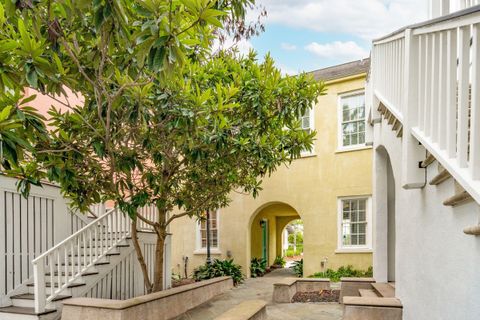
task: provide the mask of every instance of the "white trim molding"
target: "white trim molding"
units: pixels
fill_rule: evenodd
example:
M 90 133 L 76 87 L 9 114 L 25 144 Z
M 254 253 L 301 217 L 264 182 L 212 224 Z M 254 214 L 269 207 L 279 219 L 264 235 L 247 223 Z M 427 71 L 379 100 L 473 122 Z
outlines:
M 370 253 L 373 251 L 372 240 L 372 232 L 373 228 L 372 223 L 372 199 L 371 195 L 356 195 L 354 196 L 342 196 L 337 198 L 337 249 L 334 253 Z M 365 230 L 366 241 L 365 245 L 343 245 L 343 201 L 348 200 L 359 200 L 364 198 L 366 201 L 365 205 L 366 223 L 366 232 Z
M 302 129 L 306 130 L 310 130 L 310 132 L 316 131 L 315 130 L 315 105 L 312 106 L 312 107 L 308 109 L 309 127 L 304 127 L 303 121 L 304 115 L 300 116 L 300 120 Z M 306 150 L 301 152 L 301 158 L 308 157 L 316 156 L 315 149 L 315 137 L 314 139 L 311 152 Z
M 206 247 L 202 247 L 201 231 L 200 226 L 200 222 L 199 220 L 196 224 L 195 229 L 195 249 L 194 254 L 198 255 L 207 253 L 207 251 Z M 220 245 L 220 221 L 219 216 L 220 218 L 219 210 L 214 210 L 209 213 L 211 214 L 215 214 L 216 216 L 217 234 L 217 246 L 211 246 L 210 250 L 212 254 L 216 255 L 221 254 Z
M 365 120 L 364 118 L 365 124 L 365 133 L 364 142 L 353 145 L 343 146 L 343 132 L 342 128 L 343 120 L 343 113 L 342 100 L 346 98 L 363 95 L 365 101 L 365 89 L 356 90 L 342 93 L 338 93 L 337 104 L 337 148 L 336 152 L 351 151 L 362 150 L 366 148 L 366 139 L 367 117 L 366 113 L 367 111 L 366 102 L 364 102 L 365 114 Z

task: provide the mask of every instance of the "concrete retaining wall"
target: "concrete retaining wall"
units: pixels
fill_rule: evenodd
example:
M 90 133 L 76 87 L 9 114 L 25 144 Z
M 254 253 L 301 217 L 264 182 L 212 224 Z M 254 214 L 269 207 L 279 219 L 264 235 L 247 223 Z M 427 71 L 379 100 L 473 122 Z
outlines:
M 295 293 L 300 292 L 308 292 L 326 290 L 330 290 L 330 283 L 329 279 L 317 278 L 291 278 L 293 279 L 288 279 L 280 283 L 274 283 L 273 300 L 276 303 L 290 303 Z
M 376 282 L 373 278 L 341 278 L 341 287 L 339 303 L 343 303 L 343 297 L 350 296 L 360 296 L 359 291 L 359 289 L 372 289 L 372 288 L 371 284 Z
M 233 288 L 233 280 L 229 277 L 221 277 L 171 289 L 122 301 L 116 300 L 97 299 L 87 298 L 75 298 L 64 301 L 62 316 L 62 320 L 95 320 L 99 319 L 108 320 L 121 320 L 144 319 L 166 320 L 174 318 L 195 307 L 207 301 L 215 296 Z

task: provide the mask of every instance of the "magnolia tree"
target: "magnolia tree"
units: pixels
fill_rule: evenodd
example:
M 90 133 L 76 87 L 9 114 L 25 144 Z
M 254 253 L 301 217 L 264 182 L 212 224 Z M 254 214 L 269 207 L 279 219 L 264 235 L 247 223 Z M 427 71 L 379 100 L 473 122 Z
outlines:
M 235 189 L 257 195 L 261 188 L 261 179 L 269 175 L 280 165 L 299 157 L 302 150 L 311 148 L 313 135 L 301 129 L 298 116 L 311 107 L 324 87 L 305 75 L 284 78 L 268 56 L 260 63 L 253 52 L 243 57 L 236 53 L 221 52 L 211 56 L 213 40 L 224 36 L 225 29 L 239 39 L 246 33 L 243 18 L 246 9 L 254 1 L 244 0 L 218 1 L 209 0 L 66 1 L 17 1 L 5 0 L 0 7 L 0 53 L 9 51 L 8 61 L 0 61 L 0 75 L 3 92 L 21 92 L 22 88 L 31 87 L 63 104 L 63 111 L 52 108 L 49 114 L 51 130 L 47 139 L 36 139 L 34 148 L 35 162 L 27 163 L 28 171 L 37 175 L 34 182 L 45 176 L 60 183 L 63 192 L 77 209 L 86 210 L 92 204 L 112 199 L 132 220 L 133 238 L 138 259 L 142 267 L 147 292 L 162 290 L 163 279 L 163 251 L 168 225 L 174 220 L 185 216 L 201 218 L 206 210 L 223 207 L 229 204 L 229 193 Z M 136 225 L 139 220 L 151 225 L 157 236 L 155 270 L 152 278 L 148 273 L 136 234 Z M 156 219 L 150 220 L 138 213 L 140 207 L 154 205 L 159 210 Z M 72 105 L 65 98 L 65 87 L 81 96 L 82 105 Z

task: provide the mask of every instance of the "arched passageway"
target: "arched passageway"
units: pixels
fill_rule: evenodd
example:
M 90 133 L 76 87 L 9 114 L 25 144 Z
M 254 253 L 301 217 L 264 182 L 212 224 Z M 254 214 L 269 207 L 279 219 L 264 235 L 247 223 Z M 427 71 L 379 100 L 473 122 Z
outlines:
M 251 230 L 250 235 L 251 239 L 250 244 L 250 248 L 251 258 L 259 258 L 267 260 L 267 265 L 272 265 L 276 257 L 283 255 L 282 251 L 284 246 L 283 231 L 288 224 L 293 221 L 301 218 L 298 212 L 291 206 L 287 204 L 278 202 L 265 205 L 255 212 L 250 226 Z
M 377 271 L 375 275 L 377 281 L 384 281 L 395 282 L 396 264 L 396 205 L 395 180 L 392 165 L 389 154 L 383 146 L 379 146 L 376 151 L 376 183 L 377 187 L 376 202 L 376 214 L 377 226 L 375 230 L 377 234 L 376 253 L 377 257 L 375 258 L 376 264 L 373 269 Z

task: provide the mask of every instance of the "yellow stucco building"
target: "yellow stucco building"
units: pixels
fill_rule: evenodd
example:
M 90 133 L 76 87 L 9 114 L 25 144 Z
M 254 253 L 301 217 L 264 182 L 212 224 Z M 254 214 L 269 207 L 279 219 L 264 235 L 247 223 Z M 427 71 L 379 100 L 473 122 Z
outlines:
M 366 269 L 372 265 L 372 210 L 371 206 L 372 182 L 372 152 L 365 126 L 365 82 L 370 60 L 366 59 L 311 72 L 315 78 L 325 82 L 327 89 L 326 95 L 319 97 L 318 102 L 302 119 L 304 130 L 317 130 L 313 151 L 305 154 L 290 165 L 281 167 L 270 177 L 263 181 L 263 190 L 256 199 L 248 195 L 232 193 L 229 207 L 217 210 L 212 216 L 211 252 L 213 258 L 234 258 L 248 276 L 251 257 L 268 257 L 269 266 L 282 251 L 282 231 L 290 221 L 301 218 L 304 224 L 304 277 L 327 268 L 335 268 L 350 264 L 359 269 Z M 205 222 L 200 224 L 192 219 L 178 219 L 171 225 L 172 241 L 172 272 L 183 275 L 190 275 L 194 267 L 204 263 L 206 258 Z

